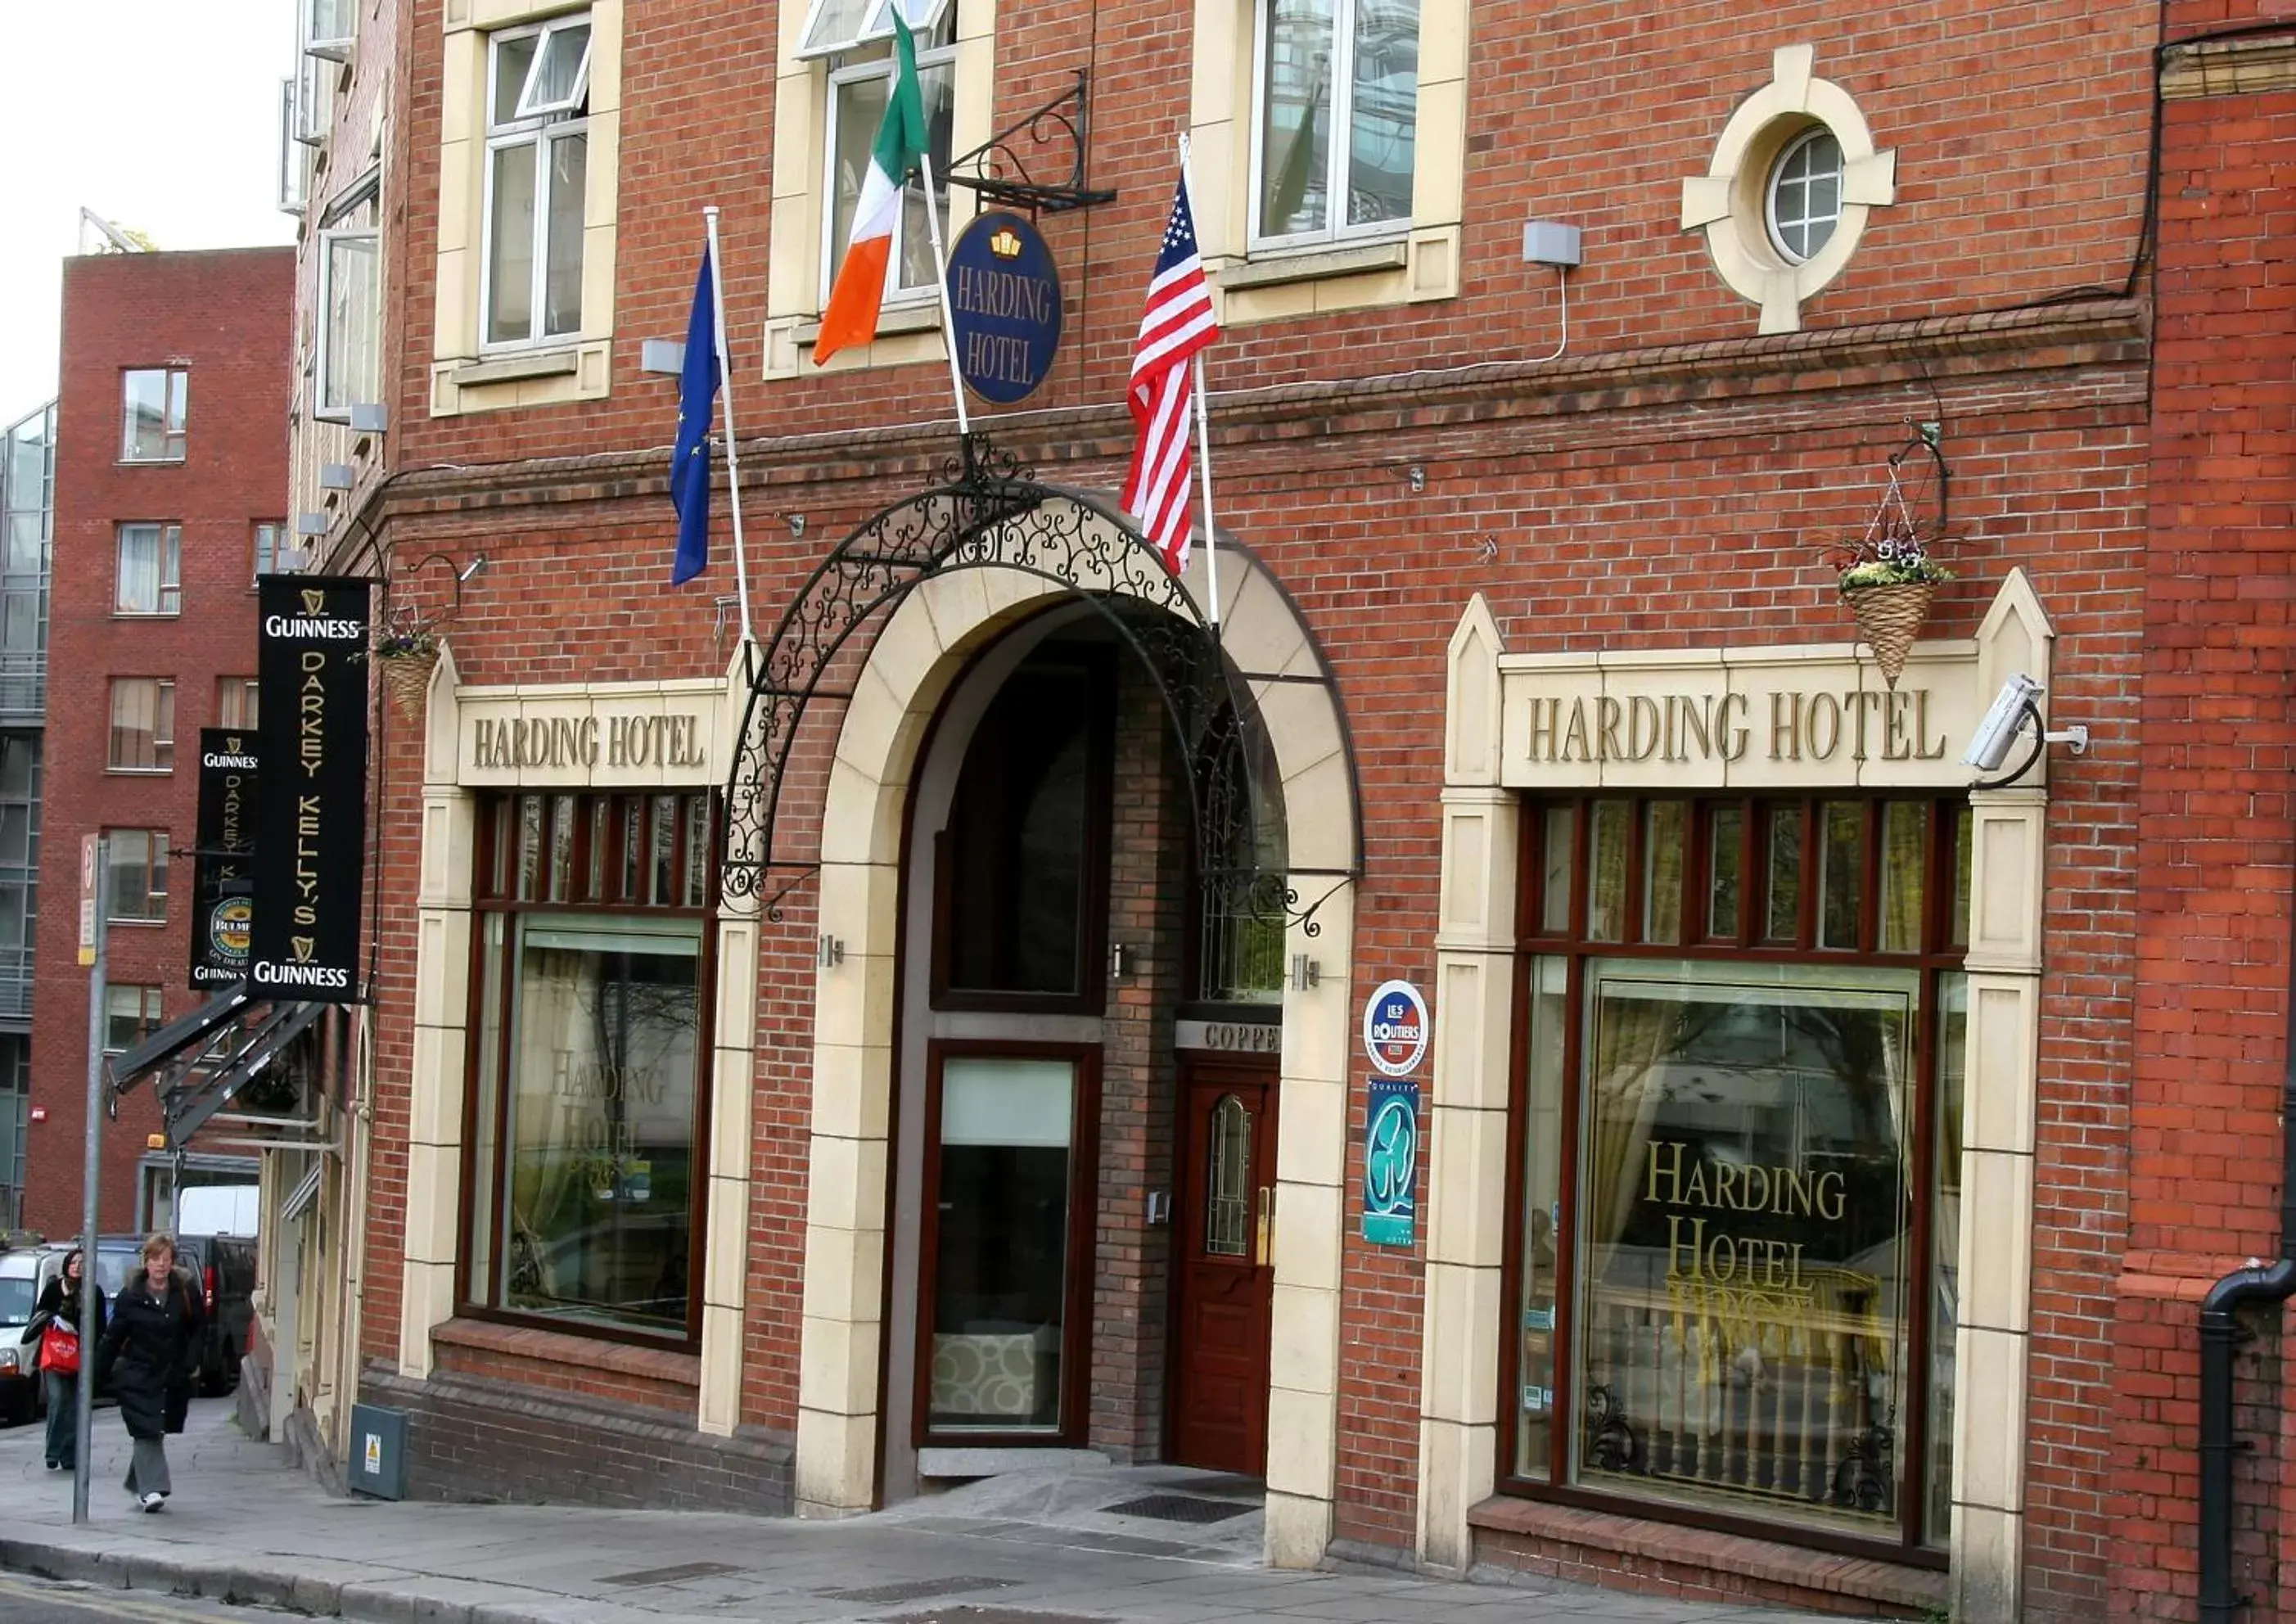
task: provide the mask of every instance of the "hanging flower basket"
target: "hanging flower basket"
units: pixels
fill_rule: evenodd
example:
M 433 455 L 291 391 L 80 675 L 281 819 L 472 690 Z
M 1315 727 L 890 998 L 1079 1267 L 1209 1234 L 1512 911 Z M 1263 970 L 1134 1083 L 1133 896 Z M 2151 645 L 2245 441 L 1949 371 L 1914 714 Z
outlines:
M 397 639 L 377 647 L 375 653 L 380 666 L 381 684 L 402 717 L 412 723 L 423 716 L 430 678 L 440 659 L 439 649 L 427 636 L 418 639 Z M 392 646 L 403 641 L 406 646 Z
M 1846 576 L 1841 585 L 1842 595 L 1855 617 L 1862 639 L 1868 644 L 1889 687 L 1893 691 L 1903 671 L 1914 643 L 1929 615 L 1939 583 L 1937 578 L 1852 580 Z

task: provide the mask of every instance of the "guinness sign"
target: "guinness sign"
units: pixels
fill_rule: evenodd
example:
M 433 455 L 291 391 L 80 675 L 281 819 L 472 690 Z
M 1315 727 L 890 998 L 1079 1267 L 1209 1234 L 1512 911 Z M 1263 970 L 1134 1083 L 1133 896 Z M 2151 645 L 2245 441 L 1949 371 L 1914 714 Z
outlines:
M 359 997 L 357 969 L 365 857 L 370 618 L 369 584 L 361 578 L 280 576 L 259 580 L 258 671 L 262 709 L 259 816 L 266 837 L 255 858 L 248 980 L 258 997 L 348 1003 Z
M 248 976 L 258 766 L 258 739 L 254 732 L 238 729 L 201 728 L 189 984 L 195 988 L 216 988 L 235 984 Z

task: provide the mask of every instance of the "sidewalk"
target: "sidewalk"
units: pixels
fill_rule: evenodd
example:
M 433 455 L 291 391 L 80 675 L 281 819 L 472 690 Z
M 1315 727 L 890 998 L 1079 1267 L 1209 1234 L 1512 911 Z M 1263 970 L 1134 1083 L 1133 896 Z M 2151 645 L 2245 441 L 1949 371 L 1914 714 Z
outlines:
M 71 1526 L 70 1477 L 45 1472 L 37 1426 L 0 1431 L 0 1566 L 57 1578 L 286 1607 L 327 1618 L 455 1624 L 696 1624 L 701 1620 L 756 1620 L 762 1624 L 1807 1624 L 1808 1615 L 1653 1599 L 1559 1584 L 1455 1584 L 1373 1572 L 1280 1573 L 1257 1565 L 1252 1507 L 1200 1530 L 1086 1509 L 1136 1481 L 1143 1496 L 1158 1490 L 1160 1473 L 1086 1472 L 1087 1483 L 1000 1480 L 878 1516 L 840 1522 L 558 1507 L 452 1505 L 333 1498 L 235 1430 L 227 1400 L 196 1404 L 187 1433 L 168 1445 L 176 1497 L 164 1513 L 143 1514 L 119 1488 L 128 1449 L 115 1412 L 96 1415 L 90 1526 Z M 1218 1494 L 1218 1480 L 1200 1480 L 1198 1494 Z

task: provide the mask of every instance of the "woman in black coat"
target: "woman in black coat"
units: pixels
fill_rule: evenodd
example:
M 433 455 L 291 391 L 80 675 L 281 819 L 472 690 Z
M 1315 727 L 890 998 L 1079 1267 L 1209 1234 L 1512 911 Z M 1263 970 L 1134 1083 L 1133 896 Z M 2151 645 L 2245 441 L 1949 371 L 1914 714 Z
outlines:
M 86 1277 L 84 1251 L 76 1246 L 66 1253 L 56 1276 L 44 1287 L 22 1341 L 37 1347 L 44 1344 L 47 1325 L 59 1320 L 75 1334 L 81 1329 L 84 1293 L 89 1293 L 95 1317 L 95 1334 L 100 1338 L 106 1320 L 106 1302 L 101 1289 Z M 43 1360 L 40 1375 L 46 1408 L 45 1463 L 49 1471 L 73 1470 L 76 1463 L 78 1374 L 52 1368 Z
M 147 1513 L 160 1510 L 171 1490 L 163 1436 L 182 1431 L 188 1407 L 192 1374 L 198 1357 L 202 1312 L 200 1290 L 174 1268 L 175 1249 L 171 1236 L 155 1233 L 142 1246 L 143 1272 L 124 1284 L 113 1301 L 97 1367 L 101 1377 L 108 1378 L 134 1447 L 126 1487 Z

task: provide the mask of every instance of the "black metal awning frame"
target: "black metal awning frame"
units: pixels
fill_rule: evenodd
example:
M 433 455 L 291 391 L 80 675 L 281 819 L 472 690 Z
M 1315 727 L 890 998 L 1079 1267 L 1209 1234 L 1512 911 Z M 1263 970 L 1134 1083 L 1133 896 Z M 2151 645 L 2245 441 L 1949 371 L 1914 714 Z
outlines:
M 127 1093 L 145 1078 L 152 1077 L 169 1146 L 180 1153 L 191 1136 L 316 1021 L 326 1005 L 301 1000 L 266 1003 L 254 998 L 243 980 L 225 990 L 127 1051 L 105 1060 L 105 1073 L 114 1096 Z
M 818 857 L 783 849 L 780 800 L 800 726 L 816 702 L 848 702 L 852 690 L 828 685 L 850 644 L 857 671 L 893 609 L 927 580 L 966 569 L 996 569 L 1032 576 L 1089 606 L 1152 676 L 1184 759 L 1200 881 L 1249 893 L 1271 917 L 1277 909 L 1314 936 L 1322 903 L 1363 874 L 1360 784 L 1334 677 L 1317 650 L 1315 674 L 1241 672 L 1223 652 L 1219 630 L 1125 513 L 1093 492 L 1047 484 L 980 434 L 969 435 L 938 484 L 884 508 L 856 528 L 809 575 L 755 657 L 726 789 L 722 885 L 729 898 L 763 898 L 767 918 L 779 920 L 778 903 L 819 868 Z M 1273 758 L 1256 695 L 1276 683 L 1322 686 L 1340 722 L 1353 809 L 1354 849 L 1347 868 L 1263 867 L 1257 855 L 1286 850 L 1272 788 L 1254 780 Z M 1304 905 L 1294 881 L 1329 881 Z M 1239 829 L 1239 816 L 1272 826 Z

